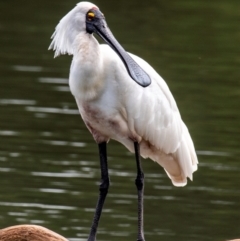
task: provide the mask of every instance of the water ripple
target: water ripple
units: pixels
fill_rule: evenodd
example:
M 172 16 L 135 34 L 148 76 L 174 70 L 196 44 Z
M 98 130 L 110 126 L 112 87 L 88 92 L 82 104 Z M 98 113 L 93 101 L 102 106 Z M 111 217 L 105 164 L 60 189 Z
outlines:
M 27 66 L 19 65 L 15 65 L 12 67 L 15 71 L 30 72 L 41 72 L 43 71 L 43 67 L 39 66 Z
M 112 236 L 125 237 L 129 236 L 131 235 L 127 232 L 119 232 L 113 231 L 115 232 L 109 232 L 109 235 Z
M 37 80 L 39 80 L 39 82 L 43 83 L 47 83 L 62 84 L 68 84 L 68 79 L 64 78 L 53 78 L 45 77 L 41 77 Z
M 48 107 L 26 107 L 26 110 L 30 112 L 38 112 L 47 113 L 62 114 L 79 115 L 79 111 L 76 109 L 64 109 Z
M 78 177 L 89 178 L 93 178 L 94 176 L 94 174 L 92 173 L 85 174 L 77 172 L 72 172 L 60 173 L 44 172 L 31 172 L 31 175 L 35 176 L 48 177 L 56 177 L 69 178 Z
M 27 207 L 27 208 L 31 207 L 45 209 L 49 209 L 66 210 L 75 210 L 78 208 L 70 206 L 56 205 L 50 205 L 38 203 L 25 203 L 9 202 L 0 202 L 0 206 L 17 207 Z
M 66 193 L 66 190 L 62 189 L 58 189 L 48 188 L 40 188 L 39 190 L 40 192 L 51 193 L 59 193 L 57 194 L 62 193 Z
M 42 140 L 42 143 L 47 144 L 53 145 L 56 146 L 66 146 L 81 147 L 85 147 L 86 145 L 86 143 L 80 142 L 69 142 L 65 141 L 53 140 L 49 141 L 47 140 Z
M 0 130 L 0 135 L 3 136 L 15 136 L 19 135 L 19 132 L 14 131 L 10 130 Z
M 209 201 L 213 204 L 222 205 L 233 205 L 236 203 L 232 202 L 219 200 L 215 200 L 213 201 Z
M 3 105 L 35 105 L 36 103 L 36 101 L 35 100 L 31 100 L 15 99 L 0 99 L 0 104 Z
M 239 167 L 235 166 L 231 166 L 220 163 L 205 163 L 203 162 L 198 165 L 202 166 L 207 167 L 211 169 L 219 171 L 219 170 L 222 171 L 239 171 L 240 169 Z
M 28 216 L 28 214 L 27 213 L 19 212 L 8 212 L 8 215 L 11 216 Z
M 120 205 L 125 204 L 132 204 L 133 202 L 129 200 L 115 200 L 114 203 L 118 204 L 122 204 Z
M 146 195 L 145 194 L 144 199 L 149 200 L 179 200 L 181 199 L 173 196 L 158 196 Z M 123 194 L 108 194 L 109 198 L 110 197 L 118 198 L 119 201 L 120 198 L 127 199 L 137 199 L 137 195 Z
M 30 223 L 33 224 L 42 224 L 46 222 L 43 220 L 30 220 Z
M 16 170 L 12 168 L 0 168 L 0 172 L 12 172 Z
M 154 185 L 155 190 L 156 189 L 165 190 L 171 190 L 174 188 L 171 186 L 158 185 Z
M 58 87 L 54 87 L 54 90 L 62 92 L 70 92 L 70 88 L 67 86 L 56 86 Z
M 218 193 L 216 192 L 227 193 L 239 193 L 239 191 L 237 190 L 231 189 L 227 189 L 212 187 L 201 186 L 197 187 L 192 186 L 191 188 L 190 186 L 185 188 L 192 191 L 198 191 L 209 192 Z
M 198 155 L 202 155 L 213 156 L 231 156 L 231 154 L 227 152 L 212 151 L 207 150 L 203 150 L 199 151 L 200 150 L 196 151 Z

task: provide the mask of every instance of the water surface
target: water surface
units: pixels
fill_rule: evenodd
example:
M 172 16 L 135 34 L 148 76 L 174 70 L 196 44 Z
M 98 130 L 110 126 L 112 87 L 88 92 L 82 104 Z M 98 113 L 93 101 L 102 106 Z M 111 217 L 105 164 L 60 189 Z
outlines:
M 146 179 L 145 196 L 145 232 L 146 240 L 180 241 L 221 240 L 240 237 L 240 203 L 239 166 L 240 120 L 239 104 L 240 100 L 240 62 L 239 1 L 175 1 L 167 2 L 154 0 L 144 1 L 113 1 L 99 0 L 95 2 L 105 14 L 109 25 L 118 40 L 127 50 L 140 56 L 149 62 L 162 76 L 168 84 L 177 102 L 183 119 L 188 126 L 196 147 L 200 163 L 198 172 L 194 173 L 194 180 L 184 188 L 174 188 L 161 167 L 149 160 L 142 161 Z M 28 223 L 42 225 L 59 233 L 70 240 L 86 240 L 91 222 L 98 194 L 99 166 L 97 147 L 84 125 L 78 113 L 75 102 L 69 91 L 68 76 L 71 57 L 67 56 L 53 59 L 53 52 L 47 51 L 54 28 L 58 22 L 77 2 L 71 1 L 38 1 L 20 0 L 17 4 L 13 0 L 1 2 L 0 29 L 0 64 L 0 217 L 0 229 L 11 225 Z M 134 182 L 136 171 L 134 156 L 118 143 L 111 141 L 108 146 L 111 186 L 99 227 L 98 240 L 135 240 L 137 227 L 136 192 Z

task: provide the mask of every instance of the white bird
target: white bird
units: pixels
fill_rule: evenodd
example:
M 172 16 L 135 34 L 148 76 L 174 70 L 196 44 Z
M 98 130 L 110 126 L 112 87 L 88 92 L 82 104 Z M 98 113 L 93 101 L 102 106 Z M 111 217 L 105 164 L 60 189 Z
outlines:
M 143 226 L 143 196 L 144 178 L 140 161 L 140 155 L 144 158 L 148 157 L 162 166 L 175 186 L 183 186 L 187 184 L 187 178 L 192 179 L 192 173 L 197 170 L 198 162 L 193 143 L 187 128 L 182 120 L 176 103 L 166 83 L 152 67 L 142 59 L 125 51 L 113 36 L 106 23 L 104 16 L 96 5 L 88 2 L 81 2 L 59 21 L 52 38 L 52 42 L 49 48 L 55 50 L 55 57 L 62 54 L 68 54 L 73 55 L 69 79 L 70 90 L 76 100 L 77 105 L 82 118 L 99 147 L 101 173 L 102 181 L 100 185 L 100 194 L 88 241 L 95 241 L 98 223 L 105 198 L 108 191 L 109 183 L 106 148 L 106 144 L 111 138 L 121 143 L 131 152 L 135 152 L 137 165 L 137 173 L 136 184 L 138 192 L 138 240 L 144 241 Z M 93 33 L 99 35 L 108 45 L 98 43 Z

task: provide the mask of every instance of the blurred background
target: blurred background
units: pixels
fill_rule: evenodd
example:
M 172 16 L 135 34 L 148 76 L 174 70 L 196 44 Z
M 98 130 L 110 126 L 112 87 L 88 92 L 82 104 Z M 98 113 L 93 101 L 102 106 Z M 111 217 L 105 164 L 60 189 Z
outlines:
M 183 241 L 223 240 L 240 237 L 240 165 L 239 161 L 240 123 L 240 2 L 236 0 L 203 1 L 177 0 L 168 1 L 156 0 L 141 1 L 137 0 L 122 0 L 116 1 L 94 0 L 105 15 L 109 26 L 116 37 L 126 50 L 141 57 L 151 64 L 166 81 L 176 100 L 183 119 L 188 127 L 195 144 L 200 164 L 193 181 L 183 188 L 174 188 L 162 168 L 150 160 L 142 161 L 146 179 L 145 186 L 145 235 L 147 241 L 169 241 L 176 240 Z M 53 60 L 53 52 L 47 50 L 50 43 L 50 37 L 60 19 L 75 6 L 77 0 L 39 1 L 21 0 L 16 1 L 10 0 L 0 2 L 0 139 L 0 228 L 18 224 L 39 224 L 55 231 L 72 241 L 87 239 L 98 194 L 98 186 L 100 174 L 97 146 L 82 121 L 68 86 L 68 78 L 71 56 L 63 56 Z M 113 140 L 108 145 L 111 186 L 99 227 L 98 240 L 111 241 L 136 240 L 137 226 L 137 210 L 136 191 L 134 183 L 136 172 L 134 156 Z

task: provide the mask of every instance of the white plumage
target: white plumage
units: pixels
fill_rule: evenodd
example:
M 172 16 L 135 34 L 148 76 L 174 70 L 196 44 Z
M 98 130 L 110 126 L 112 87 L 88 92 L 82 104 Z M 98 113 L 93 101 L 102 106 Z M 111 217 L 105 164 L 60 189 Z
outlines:
M 123 144 L 132 152 L 134 152 L 133 141 L 137 141 L 140 145 L 141 156 L 145 158 L 148 157 L 158 163 L 163 167 L 175 186 L 184 186 L 187 182 L 187 177 L 192 180 L 192 173 L 197 170 L 197 166 L 198 162 L 193 143 L 187 128 L 182 120 L 175 101 L 166 83 L 150 65 L 142 59 L 134 55 L 129 54 L 138 64 L 147 73 L 151 80 L 151 84 L 145 88 L 137 84 L 129 75 L 124 64 L 118 55 L 107 45 L 98 43 L 94 36 L 86 31 L 86 15 L 89 10 L 94 9 L 99 9 L 94 5 L 87 2 L 81 2 L 60 21 L 52 37 L 53 38 L 50 48 L 55 49 L 55 56 L 62 54 L 69 54 L 73 55 L 69 79 L 70 90 L 75 98 L 82 118 L 97 143 L 113 139 Z

